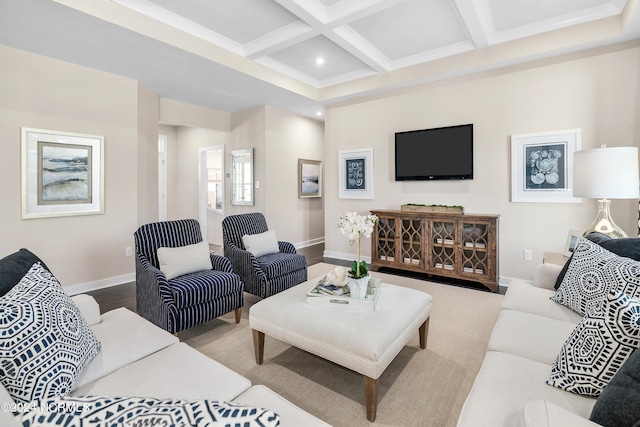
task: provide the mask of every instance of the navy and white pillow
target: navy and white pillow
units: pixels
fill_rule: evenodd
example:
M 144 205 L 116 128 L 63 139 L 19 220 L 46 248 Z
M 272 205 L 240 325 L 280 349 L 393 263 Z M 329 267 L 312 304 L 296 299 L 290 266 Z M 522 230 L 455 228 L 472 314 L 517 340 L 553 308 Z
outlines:
M 599 311 L 608 293 L 613 290 L 619 290 L 632 297 L 640 297 L 640 262 L 624 257 L 620 257 L 586 238 L 580 238 L 564 277 L 559 287 L 551 300 L 566 306 L 583 315 Z
M 604 302 L 602 311 L 587 314 L 577 326 L 564 344 L 552 367 L 551 375 L 547 384 L 578 394 L 596 397 L 600 395 L 605 387 L 635 349 L 640 348 L 640 301 L 630 297 L 619 291 L 614 291 L 608 294 Z
M 39 263 L 35 263 L 19 283 L 0 299 L 0 380 L 15 402 L 29 402 L 35 400 L 67 395 L 74 385 L 80 372 L 100 351 L 101 345 L 76 306 L 68 296 L 53 275 Z
M 129 397 L 88 397 L 67 397 L 35 402 L 23 412 L 14 414 L 17 421 L 24 427 L 35 427 L 89 425 L 133 427 L 134 426 L 210 426 L 275 427 L 280 425 L 279 416 L 273 412 L 262 408 L 252 407 L 231 403 L 205 400 L 189 401 L 177 399 L 168 399 Z

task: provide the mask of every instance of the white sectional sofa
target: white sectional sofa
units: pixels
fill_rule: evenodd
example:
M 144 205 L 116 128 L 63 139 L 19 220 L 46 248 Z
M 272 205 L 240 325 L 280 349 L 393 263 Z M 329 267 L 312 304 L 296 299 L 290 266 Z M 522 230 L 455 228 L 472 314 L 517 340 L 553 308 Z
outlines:
M 501 311 L 491 337 L 483 364 L 464 405 L 458 423 L 458 427 L 485 426 L 499 427 L 532 426 L 538 427 L 551 426 L 563 427 L 580 426 L 598 426 L 588 420 L 596 399 L 582 396 L 547 385 L 552 365 L 565 341 L 581 320 L 583 316 L 549 299 L 555 294 L 554 283 L 563 266 L 552 264 L 542 264 L 537 267 L 533 283 L 521 280 L 514 280 L 510 283 L 501 307 Z
M 101 350 L 80 375 L 70 396 L 125 396 L 150 397 L 162 399 L 207 400 L 224 401 L 268 409 L 279 415 L 281 426 L 329 426 L 325 422 L 302 410 L 263 385 L 252 386 L 249 380 L 183 343 L 175 336 L 154 325 L 126 308 L 119 308 L 100 315 L 100 310 L 96 301 L 88 295 L 79 295 L 72 298 L 101 344 Z M 9 410 L 17 407 L 5 388 L 0 385 L 0 426 L 17 425 Z

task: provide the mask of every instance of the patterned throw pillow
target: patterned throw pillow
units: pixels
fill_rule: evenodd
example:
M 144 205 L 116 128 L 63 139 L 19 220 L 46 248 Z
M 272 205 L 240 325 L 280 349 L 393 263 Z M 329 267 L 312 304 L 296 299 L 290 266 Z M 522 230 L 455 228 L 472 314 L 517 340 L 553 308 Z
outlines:
M 608 294 L 603 305 L 603 311 L 595 313 L 588 313 L 577 326 L 564 344 L 552 367 L 551 375 L 548 384 L 578 394 L 597 397 L 634 350 L 640 346 L 640 301 L 632 298 L 619 291 L 614 291 Z
M 640 262 L 635 261 L 628 258 L 618 256 L 588 239 L 582 238 L 578 243 L 569 266 L 560 286 L 551 300 L 566 306 L 583 315 L 599 311 L 606 296 L 611 290 L 619 290 L 632 297 L 640 297 Z
M 101 347 L 99 342 L 75 305 L 52 274 L 39 263 L 35 263 L 15 287 L 0 299 L 0 380 L 16 402 L 29 402 L 35 399 L 63 396 L 69 393 L 82 369 L 97 355 Z
M 224 402 L 201 400 L 189 402 L 184 400 L 130 397 L 67 397 L 35 402 L 25 408 L 24 412 L 13 414 L 23 427 L 37 426 L 42 427 L 65 425 L 73 426 L 88 425 L 133 427 L 138 426 L 210 426 L 275 427 L 280 425 L 279 416 L 273 412 L 265 409 Z

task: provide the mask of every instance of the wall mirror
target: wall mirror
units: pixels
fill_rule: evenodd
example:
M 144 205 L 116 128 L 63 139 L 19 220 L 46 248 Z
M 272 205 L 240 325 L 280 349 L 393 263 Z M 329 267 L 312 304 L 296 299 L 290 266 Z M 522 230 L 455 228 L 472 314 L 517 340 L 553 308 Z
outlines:
M 253 188 L 253 148 L 249 149 L 241 149 L 231 151 L 231 162 L 232 166 L 231 175 L 231 205 L 254 205 Z

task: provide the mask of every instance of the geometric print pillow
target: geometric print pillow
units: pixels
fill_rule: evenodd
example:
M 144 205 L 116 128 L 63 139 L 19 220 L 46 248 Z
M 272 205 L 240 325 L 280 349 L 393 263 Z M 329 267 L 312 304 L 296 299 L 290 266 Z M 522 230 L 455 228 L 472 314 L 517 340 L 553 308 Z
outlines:
M 547 384 L 578 394 L 597 397 L 635 349 L 640 348 L 640 301 L 632 298 L 619 291 L 612 291 L 605 299 L 602 311 L 587 314 L 574 330 L 564 344 L 552 367 L 551 375 Z
M 611 290 L 619 290 L 632 297 L 640 297 L 640 263 L 631 259 L 619 256 L 605 249 L 599 245 L 585 238 L 581 238 L 577 245 L 565 275 L 559 287 L 551 300 L 566 306 L 582 315 L 599 311 L 606 296 Z
M 39 263 L 35 263 L 26 275 L 6 294 L 0 298 L 0 380 L 6 389 L 16 402 L 25 402 L 69 394 L 83 368 L 99 353 L 101 345 L 75 305 L 52 274 Z
M 23 427 L 72 426 L 122 426 L 126 427 L 147 426 L 183 426 L 252 427 L 275 427 L 280 425 L 279 416 L 271 411 L 260 408 L 250 407 L 232 403 L 203 400 L 189 402 L 184 400 L 131 397 L 67 397 L 35 402 L 25 407 L 25 411 L 13 415 Z

